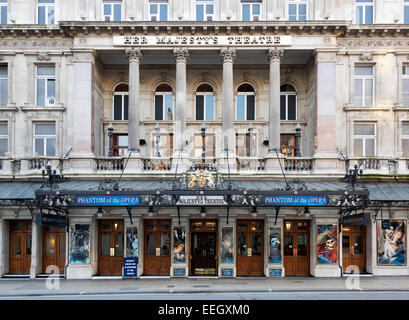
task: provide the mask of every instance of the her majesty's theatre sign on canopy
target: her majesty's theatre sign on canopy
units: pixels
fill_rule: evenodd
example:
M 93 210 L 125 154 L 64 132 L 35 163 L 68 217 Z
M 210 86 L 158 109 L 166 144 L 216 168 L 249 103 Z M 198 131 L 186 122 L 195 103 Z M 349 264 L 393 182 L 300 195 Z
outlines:
M 197 46 L 290 46 L 292 43 L 292 36 L 279 36 L 262 35 L 258 36 L 113 36 L 113 44 L 117 46 Z

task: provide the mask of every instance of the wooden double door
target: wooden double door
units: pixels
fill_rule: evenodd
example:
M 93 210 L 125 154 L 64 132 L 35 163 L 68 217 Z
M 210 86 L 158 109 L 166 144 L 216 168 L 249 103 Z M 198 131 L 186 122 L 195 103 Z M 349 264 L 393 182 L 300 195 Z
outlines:
M 124 224 L 123 220 L 99 220 L 98 225 L 98 245 L 99 249 L 98 258 L 98 275 L 122 275 L 122 271 L 124 254 Z
M 261 220 L 237 220 L 237 275 L 264 276 L 264 222 Z
M 144 221 L 144 275 L 170 275 L 171 255 L 171 244 L 170 240 L 171 228 L 171 220 L 149 220 Z
M 309 239 L 310 225 L 309 221 L 303 220 L 284 220 L 284 243 L 283 247 L 284 251 L 284 260 L 285 276 L 308 276 L 310 272 L 310 252 L 309 248 L 310 246 Z
M 204 275 L 213 276 L 217 275 L 217 220 L 191 220 L 190 224 L 191 254 L 191 276 L 197 276 Z
M 10 221 L 10 253 L 9 274 L 29 274 L 31 265 L 32 239 L 32 221 Z
M 359 268 L 359 273 L 363 273 L 366 272 L 366 249 L 365 251 L 366 243 L 366 226 L 352 226 L 348 227 L 342 227 L 342 246 L 343 260 L 342 264 L 344 273 L 350 273 L 355 272 L 354 268 L 346 269 L 350 266 L 355 266 Z
M 64 273 L 65 264 L 66 260 L 66 227 L 48 226 L 44 226 L 43 229 L 43 273 L 47 273 L 47 266 L 57 266 L 60 274 Z

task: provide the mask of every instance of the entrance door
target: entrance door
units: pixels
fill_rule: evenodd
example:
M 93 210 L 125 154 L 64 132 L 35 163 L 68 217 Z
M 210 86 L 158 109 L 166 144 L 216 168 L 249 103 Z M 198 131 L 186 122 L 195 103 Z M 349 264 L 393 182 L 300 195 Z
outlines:
M 263 248 L 264 236 L 263 238 L 264 230 L 264 222 L 261 220 L 237 220 L 237 275 L 256 275 L 260 276 L 264 275 L 264 252 Z
M 124 252 L 124 225 L 123 220 L 99 220 L 99 238 L 98 245 L 99 249 L 98 264 L 98 274 L 103 275 L 122 275 L 122 271 Z
M 284 221 L 284 261 L 285 275 L 304 276 L 309 276 L 309 266 L 310 262 L 309 257 L 309 221 L 295 220 L 290 221 Z
M 43 237 L 43 273 L 47 273 L 46 272 L 47 267 L 51 265 L 58 266 L 60 275 L 64 273 L 65 262 L 66 258 L 66 227 L 48 226 L 44 226 Z
M 32 221 L 10 221 L 10 261 L 9 274 L 29 274 L 30 272 L 31 261 L 32 239 Z
M 210 275 L 214 276 L 217 275 L 217 221 L 213 220 L 192 220 L 190 225 L 191 253 L 191 275 L 195 276 L 202 275 Z
M 144 275 L 170 275 L 171 253 L 170 240 L 171 224 L 170 220 L 145 220 L 144 227 Z
M 353 265 L 357 266 L 359 269 L 359 273 L 364 273 L 366 268 L 365 240 L 366 238 L 366 226 L 352 226 L 350 227 L 343 227 L 342 230 L 343 271 L 344 273 L 348 273 L 346 271 L 348 266 Z M 348 270 L 350 274 L 354 270 Z

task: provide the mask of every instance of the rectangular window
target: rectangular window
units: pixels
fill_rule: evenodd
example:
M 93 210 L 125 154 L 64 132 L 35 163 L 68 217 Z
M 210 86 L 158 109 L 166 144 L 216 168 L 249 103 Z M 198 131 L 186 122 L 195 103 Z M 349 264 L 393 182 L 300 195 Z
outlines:
M 409 24 L 409 0 L 404 0 L 404 4 L 403 9 L 404 16 L 403 21 L 404 19 L 404 24 Z
M 37 0 L 37 23 L 40 24 L 54 24 L 55 22 L 55 0 Z
M 252 134 L 251 144 L 250 141 L 250 135 L 247 133 L 236 133 L 236 155 L 240 157 L 253 157 L 257 155 L 257 151 L 256 140 L 257 142 L 256 134 Z
M 206 134 L 205 138 L 206 156 L 207 157 L 215 157 L 215 135 L 213 134 Z M 201 158 L 202 156 L 203 139 L 201 135 L 199 134 L 195 134 L 194 137 L 194 144 L 193 157 L 197 158 Z
M 280 146 L 282 154 L 283 154 L 290 157 L 295 157 L 296 145 L 296 139 L 294 134 L 281 134 L 280 139 Z
M 213 21 L 214 19 L 214 1 L 212 0 L 196 0 L 196 21 Z
M 7 24 L 7 0 L 0 0 L 0 24 Z
M 106 21 L 121 21 L 122 1 L 120 0 L 106 0 L 108 1 L 103 1 L 103 20 Z
M 37 106 L 51 106 L 55 105 L 55 66 L 37 66 L 36 79 L 36 84 L 37 88 L 36 91 L 37 97 L 36 102 L 37 100 Z
M 291 21 L 306 21 L 307 19 L 307 12 L 308 0 L 289 0 L 288 5 L 288 20 Z
M 174 118 L 174 101 L 173 94 L 156 94 L 155 97 L 155 120 L 173 120 Z
M 261 10 L 261 1 L 247 1 L 243 2 L 242 0 L 242 21 L 258 21 L 260 20 Z M 259 3 L 254 3 L 257 2 Z
M 214 95 L 212 94 L 197 94 L 196 97 L 196 120 L 215 120 L 214 103 Z
M 375 156 L 376 154 L 376 124 L 372 123 L 354 123 L 354 156 L 358 157 Z
M 5 156 L 6 152 L 8 152 L 8 124 L 6 123 L 0 123 L 0 156 L 3 157 Z
M 168 19 L 168 1 L 164 1 L 157 0 L 153 1 L 149 1 L 149 10 L 150 20 L 153 21 L 167 21 Z
M 355 0 L 355 23 L 358 24 L 373 24 L 373 0 Z
M 152 155 L 155 157 L 170 157 L 173 153 L 173 133 L 161 133 L 157 138 L 154 134 L 152 141 Z
M 55 123 L 38 123 L 34 125 L 34 156 L 47 156 L 51 157 L 56 156 L 56 130 Z
M 0 65 L 0 106 L 7 106 L 8 100 L 8 69 L 7 65 Z
M 354 71 L 354 102 L 355 106 L 361 107 L 374 106 L 374 66 L 355 66 Z
M 255 120 L 255 98 L 254 94 L 239 94 L 237 95 L 236 108 L 236 120 L 245 120 L 249 121 L 251 120 Z
M 289 121 L 298 119 L 297 118 L 297 103 L 296 94 L 281 94 L 280 97 L 280 120 L 289 120 Z
M 408 158 L 409 156 L 409 122 L 403 122 L 402 125 L 402 153 L 404 157 Z
M 402 70 L 402 102 L 404 106 L 409 106 L 409 65 L 403 65 Z
M 113 156 L 127 156 L 128 152 L 128 135 L 124 134 L 115 134 L 113 135 L 112 152 Z
M 115 94 L 114 96 L 113 115 L 113 119 L 116 120 L 128 120 L 128 112 L 129 106 L 128 108 L 129 101 L 129 97 L 127 93 L 125 94 Z

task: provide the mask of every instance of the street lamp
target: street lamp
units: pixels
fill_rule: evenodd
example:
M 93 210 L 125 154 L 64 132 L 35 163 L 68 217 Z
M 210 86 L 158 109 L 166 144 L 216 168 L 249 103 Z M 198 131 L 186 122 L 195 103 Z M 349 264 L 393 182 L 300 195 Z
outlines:
M 295 135 L 296 139 L 296 145 L 295 156 L 297 157 L 301 157 L 300 143 L 301 133 L 301 127 L 299 123 L 297 123 L 297 125 L 295 129 L 296 133 Z
M 109 145 L 108 152 L 108 156 L 111 157 L 113 156 L 112 143 L 113 131 L 113 127 L 112 123 L 109 123 L 108 127 L 107 131 L 108 129 L 108 137 Z
M 253 156 L 252 151 L 252 136 L 255 134 L 253 133 L 254 129 L 252 124 L 251 122 L 248 129 L 249 133 L 249 157 L 252 157 Z
M 204 122 L 203 121 L 201 130 L 202 142 L 202 163 L 203 169 L 205 165 L 206 149 L 205 143 L 206 131 L 206 126 Z
M 156 156 L 159 157 L 160 157 L 159 146 L 160 132 L 159 134 L 160 130 L 159 123 L 157 122 L 154 130 L 155 130 L 154 134 L 155 138 L 155 142 Z

